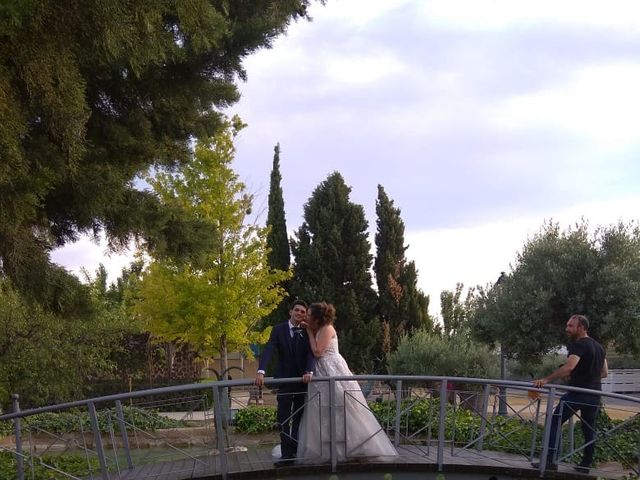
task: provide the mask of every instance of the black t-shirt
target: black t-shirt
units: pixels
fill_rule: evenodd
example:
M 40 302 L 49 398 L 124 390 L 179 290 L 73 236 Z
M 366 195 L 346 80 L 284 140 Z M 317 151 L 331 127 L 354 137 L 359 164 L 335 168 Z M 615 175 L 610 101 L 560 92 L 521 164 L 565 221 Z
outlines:
M 571 373 L 569 385 L 588 389 L 601 390 L 601 372 L 604 364 L 605 356 L 605 352 L 602 346 L 590 337 L 584 337 L 568 346 L 568 355 L 578 355 L 580 359 L 578 363 Z

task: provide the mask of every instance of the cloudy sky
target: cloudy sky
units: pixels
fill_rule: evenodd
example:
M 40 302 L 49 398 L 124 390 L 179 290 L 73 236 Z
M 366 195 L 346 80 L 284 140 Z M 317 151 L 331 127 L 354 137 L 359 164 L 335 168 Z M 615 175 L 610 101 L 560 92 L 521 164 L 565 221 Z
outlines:
M 640 211 L 640 163 L 634 160 L 640 151 L 640 2 L 633 1 L 459 0 L 328 0 L 326 5 L 314 4 L 311 10 L 312 22 L 298 22 L 268 50 L 260 51 L 245 61 L 249 81 L 241 85 L 242 100 L 228 112 L 239 114 L 248 125 L 239 138 L 235 168 L 254 194 L 264 222 L 274 144 L 279 142 L 288 228 L 293 233 L 302 222 L 302 209 L 315 187 L 333 171 L 339 171 L 352 188 L 351 200 L 364 206 L 374 235 L 377 184 L 382 184 L 401 211 L 406 226 L 407 256 L 418 264 L 420 287 L 431 296 L 431 313 L 438 313 L 439 293 L 461 281 L 467 286 L 494 282 L 502 271 L 508 271 L 528 237 L 536 233 L 545 220 L 553 219 L 568 227 L 583 218 L 593 226 L 637 219 Z M 81 242 L 53 255 L 75 271 L 82 265 L 91 270 L 102 260 L 116 273 L 125 260 L 114 257 L 100 259 L 104 248 Z

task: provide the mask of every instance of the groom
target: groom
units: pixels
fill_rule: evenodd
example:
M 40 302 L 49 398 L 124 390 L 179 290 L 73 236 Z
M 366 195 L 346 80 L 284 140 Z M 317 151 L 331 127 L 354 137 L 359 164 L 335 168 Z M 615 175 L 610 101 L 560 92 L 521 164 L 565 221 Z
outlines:
M 276 466 L 284 466 L 295 459 L 297 447 L 298 430 L 303 411 L 307 387 L 312 377 L 315 361 L 305 329 L 301 327 L 300 323 L 306 320 L 307 304 L 301 300 L 295 300 L 289 310 L 290 319 L 273 327 L 270 337 L 260 357 L 259 368 L 256 375 L 255 384 L 260 387 L 264 384 L 264 375 L 274 350 L 277 352 L 278 361 L 274 378 L 302 377 L 302 382 L 288 383 L 279 386 L 277 397 L 277 421 L 280 429 L 281 451 L 282 457 L 280 461 L 276 462 Z

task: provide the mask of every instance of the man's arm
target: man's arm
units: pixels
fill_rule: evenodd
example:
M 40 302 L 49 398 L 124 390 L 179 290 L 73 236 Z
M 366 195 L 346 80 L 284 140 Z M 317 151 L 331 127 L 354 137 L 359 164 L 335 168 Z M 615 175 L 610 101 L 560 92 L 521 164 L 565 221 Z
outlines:
M 547 376 L 541 379 L 533 380 L 534 387 L 541 388 L 548 383 L 554 380 L 559 378 L 563 378 L 569 376 L 578 363 L 580 359 L 579 355 L 572 354 L 568 358 L 566 363 Z
M 601 378 L 606 378 L 608 375 L 608 365 L 607 360 L 605 357 L 601 373 Z
M 265 371 L 266 369 L 276 344 L 276 336 L 275 338 L 276 327 L 273 327 L 269 339 L 263 351 L 260 356 L 259 366 L 254 383 L 258 386 L 264 386 L 264 381 Z

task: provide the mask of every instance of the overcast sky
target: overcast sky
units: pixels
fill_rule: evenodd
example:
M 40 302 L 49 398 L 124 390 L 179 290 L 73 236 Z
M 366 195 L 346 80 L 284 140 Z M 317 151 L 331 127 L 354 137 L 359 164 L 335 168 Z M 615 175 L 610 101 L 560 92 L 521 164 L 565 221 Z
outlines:
M 333 171 L 339 171 L 352 188 L 351 200 L 365 206 L 373 241 L 377 184 L 382 184 L 401 212 L 406 228 L 407 256 L 418 264 L 420 286 L 431 298 L 431 313 L 437 314 L 440 290 L 454 288 L 457 281 L 469 286 L 494 282 L 502 271 L 508 271 L 528 237 L 536 233 L 547 218 L 568 226 L 584 218 L 593 226 L 637 219 L 640 211 L 640 164 L 636 159 L 640 150 L 640 2 L 634 1 L 392 0 L 328 0 L 325 6 L 314 4 L 311 9 L 312 22 L 298 22 L 268 50 L 259 51 L 245 61 L 249 81 L 241 85 L 242 99 L 228 113 L 238 113 L 248 125 L 237 142 L 236 170 L 256 197 L 257 211 L 265 210 L 274 145 L 280 142 L 282 183 L 290 233 L 302 224 L 302 209 L 315 187 Z M 104 249 L 81 242 L 53 255 L 74 271 L 83 265 L 93 271 Z M 113 257 L 102 261 L 116 274 L 124 260 Z

